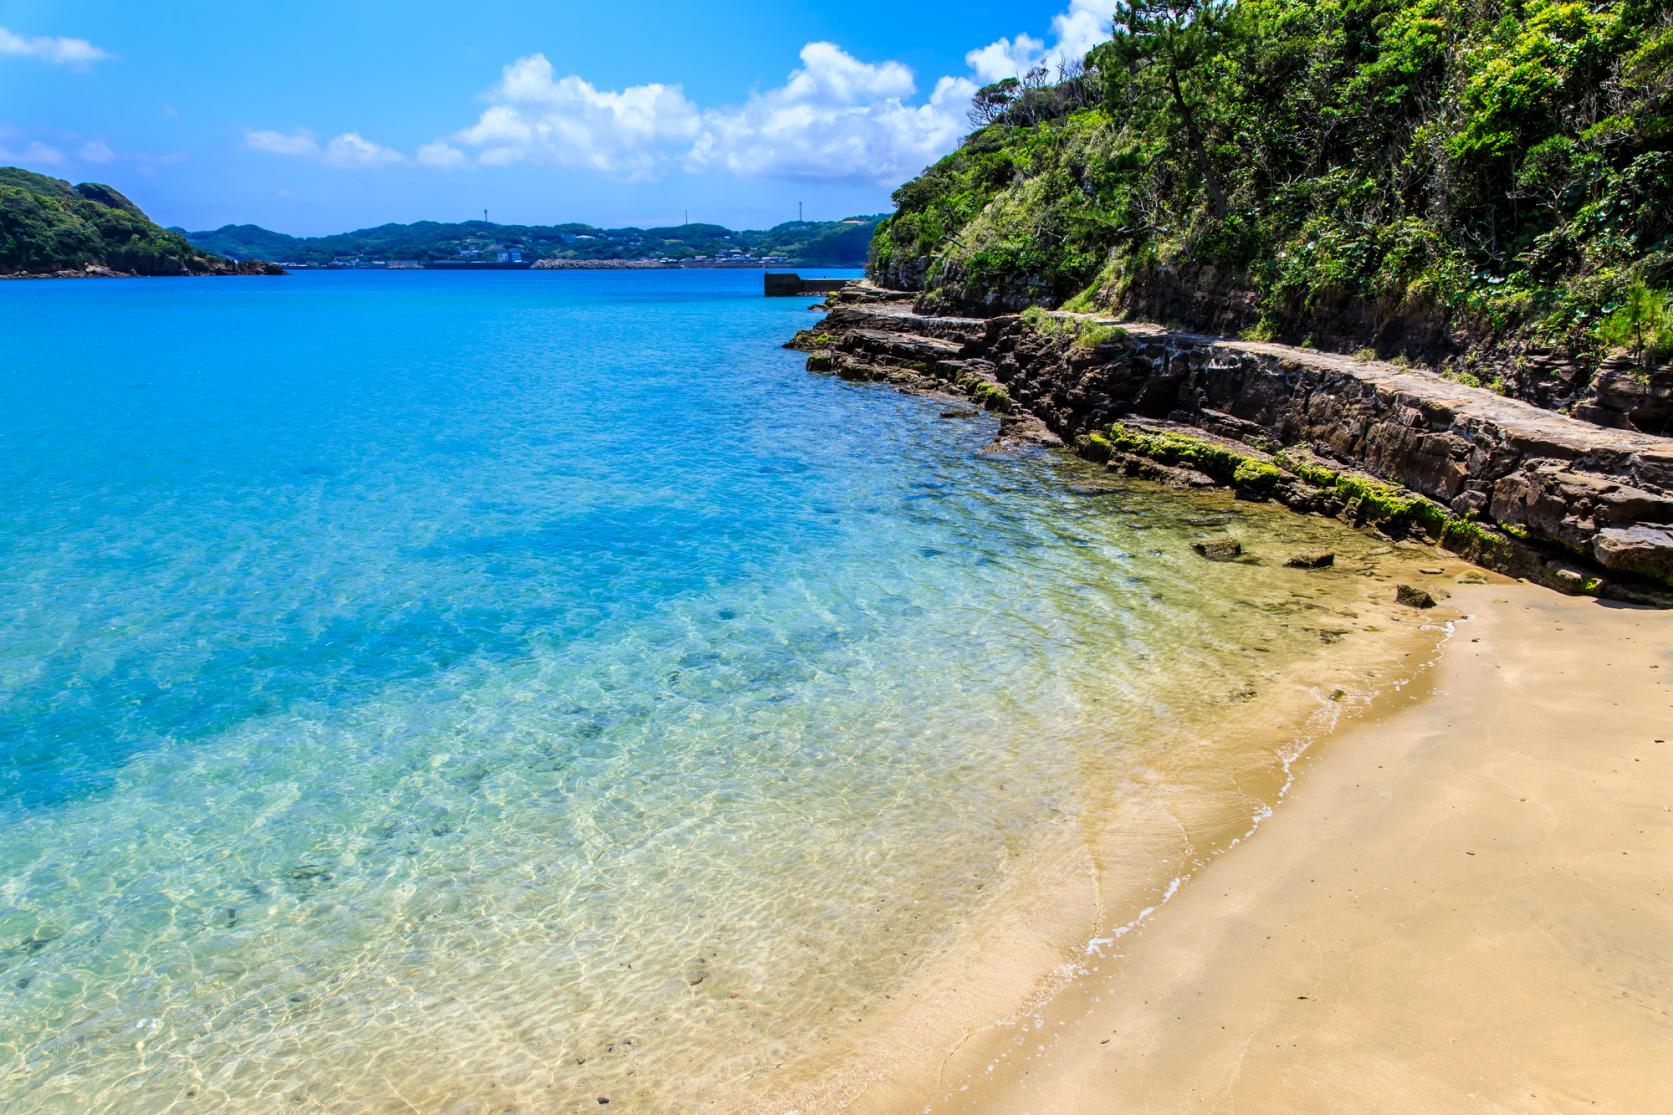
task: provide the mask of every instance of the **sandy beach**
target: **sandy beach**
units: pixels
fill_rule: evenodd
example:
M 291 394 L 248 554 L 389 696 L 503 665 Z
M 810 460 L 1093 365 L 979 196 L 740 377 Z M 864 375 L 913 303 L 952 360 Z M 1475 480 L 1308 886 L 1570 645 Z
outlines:
M 900 1011 L 922 1024 L 963 1013 L 963 1035 L 951 1046 L 914 1045 L 907 1029 L 879 1023 L 888 1040 L 870 1043 L 871 1072 L 847 1071 L 842 1088 L 810 1088 L 778 1109 L 1027 1113 L 1226 1111 L 1246 1112 L 1673 1111 L 1673 1104 L 1673 750 L 1673 624 L 1664 613 L 1563 596 L 1522 584 L 1451 585 L 1455 628 L 1432 667 L 1329 739 L 1299 764 L 1297 784 L 1253 837 L 1214 859 L 1065 985 L 996 1013 L 1021 971 L 1045 958 L 1016 931 L 988 936 L 985 962 L 963 959 L 972 983 L 931 1011 L 923 1000 Z M 1034 904 L 1049 908 L 1076 892 L 1066 885 L 1058 894 L 1031 888 Z

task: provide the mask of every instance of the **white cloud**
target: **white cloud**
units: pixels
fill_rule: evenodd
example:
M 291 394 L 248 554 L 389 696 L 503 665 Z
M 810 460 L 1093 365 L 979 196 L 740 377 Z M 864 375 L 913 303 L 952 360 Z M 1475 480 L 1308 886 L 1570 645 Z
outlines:
M 20 150 L 0 147 L 0 161 L 17 165 L 32 164 L 38 166 L 46 165 L 55 166 L 63 164 L 66 160 L 64 154 L 59 150 L 34 140 Z
M 792 73 L 785 87 L 776 94 L 780 99 L 797 103 L 845 105 L 866 101 L 897 99 L 909 96 L 916 90 L 911 70 L 894 60 L 874 65 L 859 61 L 834 44 L 827 42 L 813 42 L 804 46 L 799 56 L 804 66 Z
M 463 152 L 447 143 L 439 140 L 418 148 L 416 155 L 416 161 L 425 166 L 444 169 L 460 166 L 467 160 Z
M 869 181 L 889 184 L 917 171 L 954 146 L 966 129 L 965 110 L 976 85 L 964 78 L 942 77 L 922 105 L 908 103 L 916 87 L 910 70 L 896 62 L 864 63 L 829 43 L 811 43 L 801 51 L 802 67 L 792 73 L 784 86 L 754 95 L 740 107 L 705 112 L 702 130 L 685 158 L 692 169 L 720 168 L 738 176 Z
M 1065 62 L 1080 62 L 1093 47 L 1110 38 L 1112 31 L 1111 7 L 1102 0 L 1072 0 L 1069 9 L 1053 18 L 1052 27 L 1057 40 L 1052 52 L 1056 59 Z
M 1080 62 L 1091 48 L 1111 35 L 1111 20 L 1105 0 L 1071 0 L 1070 7 L 1052 19 L 1053 44 L 1048 48 L 1044 41 L 1023 33 L 1011 38 L 1003 38 L 967 54 L 966 60 L 981 81 L 989 83 L 1024 74 L 1037 66 L 1042 66 L 1053 76 L 1064 67 Z
M 329 166 L 349 168 L 375 168 L 406 162 L 406 157 L 396 150 L 367 140 L 357 133 L 350 132 L 335 137 L 323 149 L 322 160 Z
M 290 134 L 273 131 L 246 131 L 245 136 L 246 145 L 252 149 L 269 153 L 290 156 L 309 156 L 318 155 L 320 151 L 319 145 L 306 129 L 298 129 Z
M 406 156 L 393 149 L 368 140 L 355 132 L 348 132 L 334 138 L 322 146 L 307 129 L 299 128 L 289 133 L 266 130 L 254 130 L 245 132 L 245 143 L 251 149 L 284 156 L 316 158 L 326 165 L 341 168 L 375 168 L 406 162 Z
M 632 178 L 650 178 L 680 164 L 692 170 L 717 169 L 737 175 L 841 179 L 890 182 L 915 171 L 956 144 L 965 127 L 964 112 L 975 85 L 965 78 L 942 78 L 922 103 L 911 103 L 917 87 L 911 69 L 896 61 L 866 62 L 825 41 L 804 46 L 799 65 L 778 88 L 752 95 L 742 105 L 702 110 L 677 85 L 654 83 L 613 90 L 600 89 L 576 74 L 558 78 L 545 55 L 531 54 L 505 67 L 476 123 L 450 137 L 486 167 L 528 162 L 585 168 Z M 420 162 L 433 166 L 456 165 L 452 145 L 440 140 L 420 153 Z
M 84 39 L 46 36 L 26 38 L 0 26 L 0 55 L 8 55 L 32 57 L 56 64 L 83 65 L 113 57 L 112 55 Z
M 116 152 L 101 140 L 89 140 L 80 143 L 72 156 L 63 148 L 33 139 L 20 147 L 15 145 L 23 141 L 24 133 L 12 128 L 0 126 L 0 139 L 7 139 L 13 142 L 0 147 L 0 162 L 40 165 L 61 166 L 73 161 L 83 163 L 102 164 L 116 159 Z M 63 141 L 73 143 L 79 138 L 70 133 L 57 133 Z
M 490 105 L 475 124 L 456 133 L 454 140 L 478 151 L 477 160 L 486 165 L 502 165 L 525 160 L 640 177 L 654 174 L 666 149 L 692 141 L 699 127 L 699 112 L 677 85 L 655 83 L 629 87 L 618 91 L 601 90 L 575 74 L 556 79 L 550 61 L 539 52 L 519 59 L 504 68 L 499 84 L 489 94 Z
M 502 145 L 488 148 L 480 153 L 478 159 L 481 164 L 487 166 L 505 166 L 519 162 L 526 158 L 528 153 L 524 148 L 513 145 Z
M 1070 0 L 1069 7 L 1051 20 L 1051 42 L 1021 32 L 967 53 L 968 74 L 939 77 L 923 97 L 911 69 L 897 61 L 866 62 L 830 42 L 809 42 L 782 86 L 753 93 L 739 105 L 702 108 L 688 99 L 678 84 L 648 83 L 615 90 L 601 89 L 575 73 L 559 78 L 543 53 L 529 54 L 504 67 L 475 123 L 420 147 L 412 157 L 348 132 L 322 145 L 308 130 L 245 132 L 248 147 L 274 154 L 313 158 L 331 166 L 365 168 L 412 162 L 433 169 L 530 163 L 581 168 L 632 179 L 652 178 L 675 167 L 750 177 L 833 180 L 894 184 L 956 147 L 968 128 L 967 110 L 978 85 L 1017 75 L 1044 64 L 1051 71 L 1079 60 L 1110 33 L 1105 0 Z
M 967 53 L 966 60 L 981 81 L 989 83 L 1020 75 L 1039 63 L 1044 55 L 1045 43 L 1026 34 L 1020 34 L 1013 38 L 1002 38 L 984 47 Z

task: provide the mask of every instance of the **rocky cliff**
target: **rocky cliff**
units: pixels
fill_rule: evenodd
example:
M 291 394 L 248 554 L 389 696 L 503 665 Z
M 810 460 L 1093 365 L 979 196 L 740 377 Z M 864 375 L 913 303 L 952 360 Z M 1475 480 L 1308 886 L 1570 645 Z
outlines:
M 1175 484 L 1232 486 L 1245 498 L 1266 499 L 1436 543 L 1488 566 L 1569 592 L 1669 604 L 1673 585 L 1673 438 L 1601 427 L 1488 391 L 1389 364 L 1258 342 L 1237 341 L 1084 315 L 1032 311 L 984 318 L 917 313 L 908 295 L 861 283 L 831 300 L 828 316 L 794 342 L 809 351 L 810 369 L 919 390 L 957 391 L 1004 415 L 1002 438 L 1064 443 L 1123 472 Z
M 197 250 L 182 237 L 156 225 L 129 199 L 109 185 L 88 183 L 72 186 L 66 181 L 14 168 L 0 168 L 0 276 L 52 276 L 57 277 L 167 275 L 282 274 L 283 270 L 259 261 L 235 262 Z
M 896 210 L 872 240 L 871 276 L 883 286 L 916 292 L 921 312 L 986 316 L 1042 307 L 1161 322 L 1195 331 L 1414 361 L 1529 401 L 1630 429 L 1673 433 L 1673 52 L 1673 3 L 1618 0 L 1366 0 L 1340 5 L 1301 0 L 1134 0 L 1113 4 L 1113 35 L 1059 73 L 1035 72 L 978 90 L 971 117 L 979 126 L 958 148 L 894 192 Z

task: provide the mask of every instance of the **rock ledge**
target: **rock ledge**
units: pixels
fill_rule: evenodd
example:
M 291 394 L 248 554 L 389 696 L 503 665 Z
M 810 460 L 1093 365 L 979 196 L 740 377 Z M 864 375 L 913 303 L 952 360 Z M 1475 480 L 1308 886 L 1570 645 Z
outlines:
M 980 318 L 917 314 L 905 295 L 861 283 L 831 297 L 825 319 L 800 340 L 811 352 L 808 367 L 851 379 L 885 381 L 908 390 L 954 391 L 1003 416 L 1019 438 L 1064 442 L 1122 472 L 1175 484 L 1226 484 L 1244 498 L 1265 499 L 1434 542 L 1482 564 L 1562 590 L 1669 606 L 1673 584 L 1673 438 L 1602 427 L 1437 377 L 1384 363 L 1275 345 L 1231 340 L 1084 315 L 1037 313 Z

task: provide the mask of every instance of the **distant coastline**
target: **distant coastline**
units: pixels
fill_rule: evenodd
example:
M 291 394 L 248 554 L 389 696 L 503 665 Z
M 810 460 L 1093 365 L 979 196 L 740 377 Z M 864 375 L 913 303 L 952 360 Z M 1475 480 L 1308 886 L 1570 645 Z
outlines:
M 670 267 L 864 267 L 872 235 L 882 216 L 868 215 L 832 220 L 796 220 L 760 230 L 737 230 L 716 224 L 692 223 L 661 227 L 601 228 L 585 224 L 515 225 L 479 221 L 388 224 L 325 236 L 296 237 L 251 225 L 231 225 L 210 231 L 171 230 L 201 250 L 230 258 L 274 260 L 289 269 L 514 270 L 534 268 L 616 269 Z
M 690 262 L 643 260 L 570 260 L 550 259 L 537 261 L 531 265 L 534 270 L 607 270 L 630 269 L 744 269 L 765 270 L 790 266 L 824 267 L 830 269 L 863 269 L 864 263 L 808 264 L 784 264 L 759 261 L 722 261 Z
M 500 262 L 443 260 L 423 262 L 401 261 L 321 264 L 285 263 L 287 269 L 306 271 L 345 270 L 435 270 L 458 271 L 574 270 L 657 270 L 680 269 L 725 269 L 766 270 L 791 266 L 846 270 L 863 270 L 864 263 L 812 264 L 722 260 L 692 261 L 675 261 L 632 259 L 543 259 L 534 261 Z

